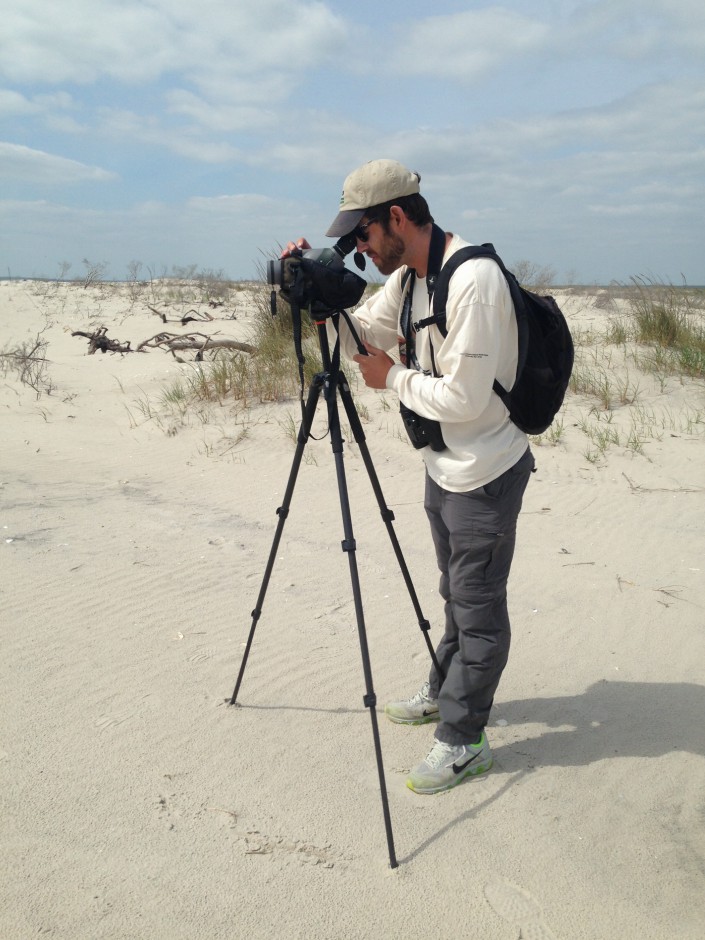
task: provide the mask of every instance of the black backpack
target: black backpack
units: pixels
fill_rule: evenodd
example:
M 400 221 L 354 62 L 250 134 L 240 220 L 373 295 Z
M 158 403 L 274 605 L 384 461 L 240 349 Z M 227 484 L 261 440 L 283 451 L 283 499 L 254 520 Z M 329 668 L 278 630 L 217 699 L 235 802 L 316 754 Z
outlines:
M 495 378 L 493 389 L 508 409 L 511 420 L 524 432 L 531 435 L 541 434 L 549 427 L 562 404 L 569 382 L 574 360 L 574 346 L 565 316 L 552 296 L 540 296 L 522 288 L 513 274 L 507 270 L 492 244 L 487 243 L 480 246 L 467 246 L 456 251 L 441 268 L 433 286 L 433 315 L 414 324 L 415 331 L 435 323 L 445 338 L 447 334 L 445 309 L 450 278 L 459 265 L 472 258 L 489 257 L 498 264 L 507 281 L 515 309 L 518 331 L 518 360 L 516 381 L 508 393 Z

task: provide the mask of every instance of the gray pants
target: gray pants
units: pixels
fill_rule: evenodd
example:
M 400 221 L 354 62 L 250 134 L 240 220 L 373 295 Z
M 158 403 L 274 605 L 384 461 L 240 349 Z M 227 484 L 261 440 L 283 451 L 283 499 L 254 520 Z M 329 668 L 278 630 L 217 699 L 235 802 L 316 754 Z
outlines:
M 507 608 L 507 583 L 514 551 L 517 519 L 525 489 L 535 461 L 528 448 L 521 459 L 505 473 L 483 487 L 463 493 L 446 492 L 426 476 L 425 508 L 429 519 L 440 572 L 440 593 L 445 602 L 445 633 L 436 650 L 438 661 L 445 678 L 442 684 L 434 666 L 429 676 L 431 696 L 439 699 L 440 719 L 435 734 L 438 739 L 449 744 L 471 743 L 476 741 L 487 723 L 497 687 L 508 658 L 510 643 L 510 625 Z

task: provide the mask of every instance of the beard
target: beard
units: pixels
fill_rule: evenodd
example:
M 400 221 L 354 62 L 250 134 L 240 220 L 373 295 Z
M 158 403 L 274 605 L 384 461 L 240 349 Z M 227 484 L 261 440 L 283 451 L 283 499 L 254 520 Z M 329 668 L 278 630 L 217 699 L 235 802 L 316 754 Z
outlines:
M 375 252 L 376 256 L 374 263 L 381 274 L 386 275 L 391 274 L 401 266 L 401 261 L 406 249 L 406 245 L 400 236 L 396 235 L 386 234 L 383 244 L 377 252 Z

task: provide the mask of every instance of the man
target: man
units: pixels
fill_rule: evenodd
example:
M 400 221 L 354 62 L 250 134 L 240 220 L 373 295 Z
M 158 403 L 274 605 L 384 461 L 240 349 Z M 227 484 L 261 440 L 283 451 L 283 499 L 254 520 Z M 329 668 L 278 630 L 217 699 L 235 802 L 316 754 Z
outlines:
M 426 468 L 425 503 L 440 572 L 440 592 L 445 604 L 445 631 L 436 651 L 442 676 L 432 667 L 428 680 L 412 698 L 387 704 L 384 711 L 392 722 L 414 725 L 437 721 L 434 743 L 427 757 L 411 771 L 406 786 L 418 793 L 437 793 L 492 768 L 492 757 L 485 731 L 497 686 L 508 658 L 510 635 L 506 589 L 515 543 L 516 524 L 525 488 L 534 465 L 526 436 L 510 420 L 506 409 L 492 387 L 495 377 L 508 390 L 514 383 L 518 358 L 516 321 L 507 283 L 498 265 L 489 258 L 468 260 L 457 268 L 450 281 L 446 311 L 446 336 L 435 324 L 414 333 L 399 326 L 406 295 L 412 289 L 410 318 L 413 324 L 430 315 L 430 300 L 426 282 L 432 243 L 439 244 L 443 263 L 467 242 L 436 227 L 420 190 L 420 177 L 393 160 L 376 160 L 359 167 L 346 178 L 339 212 L 326 234 L 337 238 L 355 232 L 358 248 L 389 278 L 382 289 L 356 311 L 352 319 L 368 354 L 360 355 L 349 330 L 340 322 L 341 349 L 358 364 L 367 387 L 393 390 L 403 404 L 421 418 L 439 422 L 445 449 L 422 448 Z M 286 252 L 311 246 L 302 239 L 288 244 Z M 387 354 L 399 345 L 403 352 L 401 364 Z M 402 347 L 405 338 L 413 348 Z

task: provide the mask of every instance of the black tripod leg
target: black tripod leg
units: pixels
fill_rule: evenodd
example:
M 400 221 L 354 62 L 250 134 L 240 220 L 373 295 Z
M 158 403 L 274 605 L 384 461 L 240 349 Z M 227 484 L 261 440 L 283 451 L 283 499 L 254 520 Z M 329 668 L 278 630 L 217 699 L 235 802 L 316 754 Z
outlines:
M 255 608 L 252 612 L 252 622 L 242 662 L 230 703 L 235 705 L 252 644 L 257 623 L 260 618 L 265 597 L 285 523 L 287 518 L 297 477 L 324 380 L 323 374 L 313 377 L 298 435 L 295 453 L 282 505 L 277 509 L 278 521 L 276 530 Z
M 353 531 L 343 457 L 343 444 L 337 407 L 336 381 L 326 391 L 331 444 L 334 453 L 344 532 L 342 547 L 348 558 L 366 690 L 363 702 L 370 713 L 379 780 L 390 863 L 391 869 L 397 866 L 393 836 L 376 710 L 376 695 L 374 691 L 356 557 L 356 549 Z
M 429 634 L 430 628 L 429 622 L 424 616 L 393 525 L 394 514 L 386 504 L 379 480 L 366 443 L 365 435 L 344 374 L 341 372 L 339 378 L 340 395 L 356 442 L 359 448 L 385 525 L 414 609 L 434 667 L 442 683 L 445 677 L 438 660 Z

